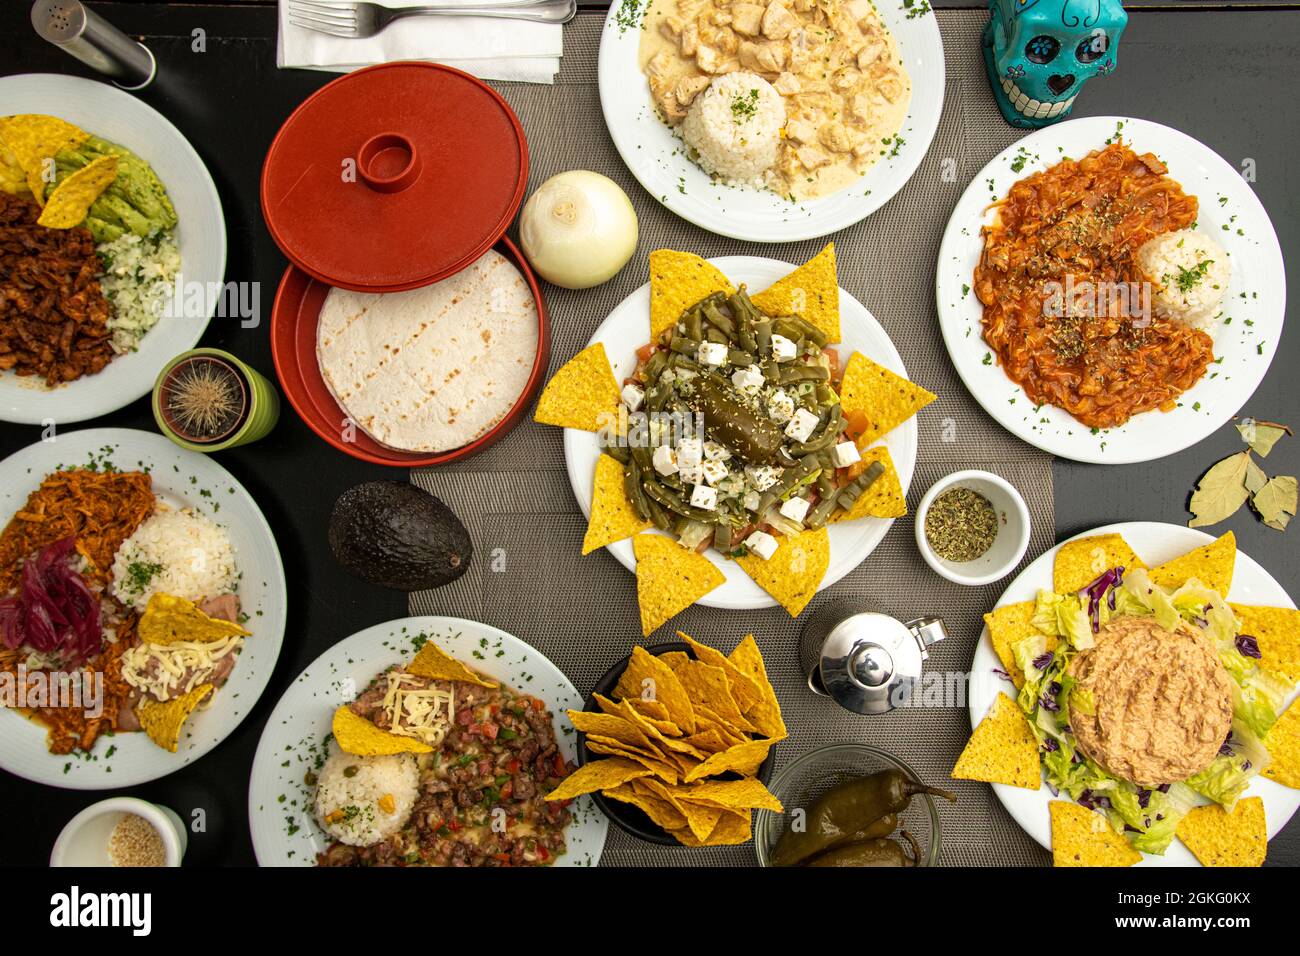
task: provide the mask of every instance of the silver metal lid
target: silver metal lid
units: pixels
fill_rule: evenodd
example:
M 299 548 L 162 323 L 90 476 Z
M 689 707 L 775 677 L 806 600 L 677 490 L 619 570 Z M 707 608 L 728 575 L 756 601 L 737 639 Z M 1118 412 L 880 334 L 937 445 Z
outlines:
M 31 22 L 37 34 L 89 66 L 109 77 L 118 85 L 126 89 L 139 89 L 151 82 L 156 73 L 156 62 L 151 51 L 141 43 L 133 39 L 77 0 L 37 0 L 31 11 Z

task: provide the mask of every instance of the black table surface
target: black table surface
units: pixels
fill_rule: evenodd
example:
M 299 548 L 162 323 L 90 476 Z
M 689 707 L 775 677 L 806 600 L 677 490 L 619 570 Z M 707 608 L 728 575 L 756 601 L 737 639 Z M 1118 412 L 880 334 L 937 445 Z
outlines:
M 1121 68 L 1113 79 L 1091 85 L 1076 106 L 1076 115 L 1126 114 L 1154 120 L 1188 132 L 1234 163 L 1254 160 L 1257 193 L 1274 220 L 1287 259 L 1300 255 L 1300 180 L 1293 161 L 1300 144 L 1300 115 L 1288 106 L 1287 93 L 1300 87 L 1300 11 L 1288 4 L 1132 3 Z M 284 559 L 289 589 L 288 625 L 281 656 L 264 697 L 235 732 L 202 760 L 162 780 L 124 791 L 187 813 L 201 807 L 207 818 L 206 831 L 190 835 L 189 865 L 250 865 L 255 862 L 247 826 L 246 786 L 261 728 L 282 691 L 320 652 L 358 629 L 406 614 L 405 595 L 365 585 L 348 576 L 328 553 L 324 528 L 336 495 L 359 481 L 395 477 L 393 470 L 360 462 L 326 447 L 286 408 L 273 435 L 254 445 L 221 453 L 218 459 L 255 495 L 274 530 Z M 275 68 L 275 10 L 263 1 L 219 3 L 97 3 L 92 5 L 124 29 L 145 39 L 160 61 L 160 78 L 140 96 L 165 114 L 197 148 L 217 183 L 229 231 L 228 281 L 260 283 L 261 327 L 244 328 L 235 320 L 214 319 L 201 344 L 230 349 L 269 376 L 273 375 L 266 321 L 285 261 L 263 226 L 258 201 L 258 177 L 265 150 L 288 113 L 331 75 Z M 1054 469 L 1057 538 L 1120 520 L 1187 521 L 1186 496 L 1205 467 L 1242 447 L 1230 425 L 1182 453 L 1142 465 L 1092 466 L 1057 460 Z M 0 802 L 37 810 L 0 848 L 0 863 L 43 865 L 59 829 L 77 811 L 105 794 L 42 787 L 0 772 Z M 0 74 L 44 72 L 90 75 L 81 65 L 33 35 L 24 2 L 5 0 L 0 5 Z M 1300 392 L 1294 385 L 1300 333 L 1288 325 L 1267 378 L 1240 413 L 1300 425 Z M 1240 547 L 1264 565 L 1294 596 L 1300 593 L 1294 534 L 1267 530 L 1244 510 L 1214 531 L 1235 530 Z M 144 398 L 116 413 L 72 427 L 126 427 L 156 430 Z M 1300 823 L 1293 823 L 1269 844 L 1270 864 L 1300 865 Z M 1300 440 L 1282 441 L 1265 463 L 1270 475 L 1300 472 Z M 0 423 L 0 458 L 41 439 L 39 428 Z M 873 227 L 870 219 L 836 237 L 842 243 Z M 969 0 L 931 0 L 938 7 L 982 7 Z M 205 31 L 205 50 L 194 50 L 195 29 Z M 1293 301 L 1297 295 L 1294 269 L 1287 288 Z

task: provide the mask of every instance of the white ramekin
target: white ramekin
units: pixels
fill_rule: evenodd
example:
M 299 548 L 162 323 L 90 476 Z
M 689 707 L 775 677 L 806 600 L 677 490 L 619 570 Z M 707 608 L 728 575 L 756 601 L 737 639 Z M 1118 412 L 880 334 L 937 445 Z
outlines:
M 165 867 L 179 867 L 187 845 L 187 832 L 178 815 L 170 809 L 131 797 L 115 797 L 92 804 L 72 818 L 56 839 L 49 863 L 54 867 L 108 867 L 113 865 L 108 854 L 110 836 L 120 820 L 128 814 L 138 815 L 153 825 L 162 839 L 165 851 Z
M 1003 577 L 1016 567 L 1025 554 L 1029 543 L 1031 522 L 1027 506 L 1018 491 L 1000 476 L 986 471 L 967 470 L 952 473 L 934 483 L 925 494 L 917 507 L 915 519 L 915 538 L 922 557 L 931 568 L 943 577 L 958 584 L 973 586 L 989 584 Z M 944 559 L 934 552 L 925 535 L 925 518 L 932 502 L 940 495 L 954 486 L 966 487 L 984 496 L 992 505 L 998 515 L 998 529 L 994 542 L 983 555 L 969 562 L 955 562 Z

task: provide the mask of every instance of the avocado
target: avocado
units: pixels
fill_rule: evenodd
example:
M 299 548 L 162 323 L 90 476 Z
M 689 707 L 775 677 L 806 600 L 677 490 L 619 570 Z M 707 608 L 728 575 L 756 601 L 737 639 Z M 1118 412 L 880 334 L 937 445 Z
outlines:
M 469 566 L 473 550 L 469 535 L 463 524 L 441 500 L 408 482 L 372 481 L 349 488 L 335 501 L 327 534 L 333 555 L 351 574 L 373 584 L 406 592 L 441 587 L 459 578 Z

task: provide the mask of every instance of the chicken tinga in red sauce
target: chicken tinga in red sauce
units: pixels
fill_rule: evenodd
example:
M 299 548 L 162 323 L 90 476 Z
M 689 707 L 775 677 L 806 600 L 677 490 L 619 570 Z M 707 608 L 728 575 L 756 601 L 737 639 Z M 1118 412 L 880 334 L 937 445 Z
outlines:
M 495 684 L 426 642 L 411 663 L 386 669 L 351 703 L 337 709 L 333 722 L 334 749 L 315 779 L 315 817 L 332 842 L 316 859 L 320 866 L 545 866 L 566 851 L 565 830 L 571 819 L 568 802 L 550 804 L 542 798 L 574 770 L 557 745 L 551 713 L 541 699 Z

